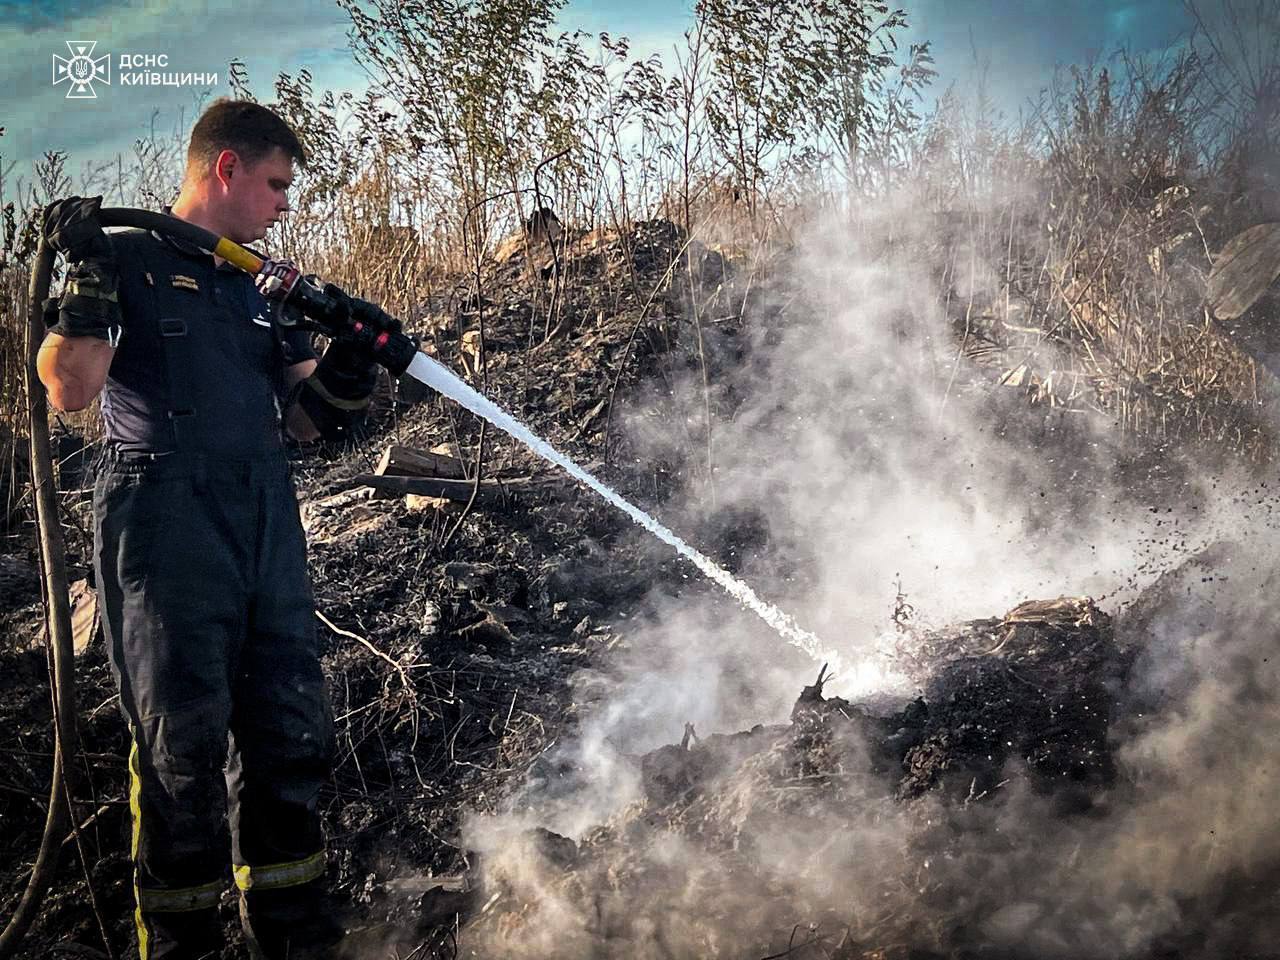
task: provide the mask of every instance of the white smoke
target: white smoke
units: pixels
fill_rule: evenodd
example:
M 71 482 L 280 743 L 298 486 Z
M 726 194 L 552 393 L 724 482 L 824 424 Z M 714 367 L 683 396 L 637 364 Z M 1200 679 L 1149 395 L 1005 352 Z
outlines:
M 785 721 L 801 685 L 814 682 L 815 664 L 762 623 L 695 581 L 653 593 L 645 620 L 617 627 L 625 639 L 607 673 L 581 678 L 596 706 L 560 758 L 573 772 L 556 791 L 537 783 L 519 797 L 520 816 L 473 823 L 470 838 L 523 904 L 518 938 L 494 941 L 522 956 L 736 956 L 757 944 L 734 942 L 734 934 L 805 923 L 780 907 L 806 901 L 815 916 L 839 916 L 875 937 L 873 918 L 885 912 L 884 930 L 916 929 L 926 945 L 931 924 L 964 916 L 975 945 L 1045 957 L 1141 955 L 1189 925 L 1212 938 L 1184 955 L 1224 956 L 1275 926 L 1248 912 L 1252 927 L 1213 920 L 1223 890 L 1271 873 L 1280 855 L 1280 833 L 1271 824 L 1280 788 L 1271 760 L 1280 726 L 1269 623 L 1275 550 L 1270 494 L 1189 466 L 1176 498 L 1149 502 L 1114 471 L 1120 452 L 1104 419 L 1027 411 L 1022 397 L 992 403 L 993 378 L 975 378 L 957 352 L 936 265 L 919 256 L 928 219 L 904 200 L 848 223 L 819 223 L 804 237 L 786 280 L 750 306 L 755 317 L 746 400 L 713 425 L 714 503 L 705 484 L 686 503 L 661 505 L 673 528 L 714 531 L 717 517 L 762 516 L 769 538 L 738 554 L 741 577 L 834 647 L 846 666 L 828 692 L 906 695 L 913 692 L 894 650 L 904 637 L 891 620 L 899 585 L 918 625 L 998 615 L 1024 599 L 1092 594 L 1113 612 L 1204 545 L 1224 537 L 1252 560 L 1203 589 L 1182 574 L 1153 617 L 1131 618 L 1121 640 L 1140 647 L 1117 738 L 1118 786 L 1088 817 L 1065 816 L 1011 771 L 999 798 L 957 810 L 932 797 L 902 806 L 870 782 L 848 787 L 838 806 L 761 813 L 758 797 L 736 792 L 715 802 L 742 807 L 733 852 L 714 853 L 683 835 L 627 819 L 638 792 L 634 758 L 695 726 L 701 736 Z M 568 874 L 513 838 L 515 829 L 537 824 L 579 839 L 612 818 L 626 838 L 610 867 Z M 628 425 L 641 455 L 669 455 L 670 435 L 637 414 Z M 962 298 L 991 298 L 998 282 L 981 265 L 955 284 Z M 776 888 L 735 885 L 739 856 L 774 875 Z M 700 377 L 686 384 L 689 409 L 699 406 Z M 735 817 L 719 807 L 708 823 Z

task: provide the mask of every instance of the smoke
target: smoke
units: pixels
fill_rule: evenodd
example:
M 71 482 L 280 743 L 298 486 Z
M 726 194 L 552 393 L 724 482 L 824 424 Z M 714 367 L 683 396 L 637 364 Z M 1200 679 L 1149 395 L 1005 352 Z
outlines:
M 1280 726 L 1271 603 L 1279 557 L 1271 492 L 1169 455 L 1156 482 L 1134 488 L 1129 455 L 1105 419 L 1030 409 L 1016 388 L 995 386 L 957 353 L 954 318 L 993 300 L 1000 282 L 974 253 L 944 278 L 926 216 L 903 197 L 848 224 L 829 220 L 809 229 L 775 283 L 750 295 L 752 322 L 737 333 L 707 325 L 707 356 L 746 359 L 714 385 L 710 482 L 704 469 L 687 502 L 660 505 L 662 519 L 720 560 L 840 653 L 850 667 L 827 689 L 862 702 L 899 703 L 919 690 L 908 628 L 999 615 L 1024 599 L 1091 594 L 1120 617 L 1116 636 L 1136 657 L 1113 724 L 1118 777 L 1084 815 L 1066 813 L 1011 766 L 995 798 L 966 805 L 931 796 L 901 804 L 863 764 L 848 762 L 846 783 L 826 796 L 788 797 L 751 760 L 671 824 L 638 816 L 638 756 L 679 739 L 687 722 L 702 736 L 785 722 L 797 694 L 819 667 L 703 582 L 653 592 L 644 619 L 631 622 L 607 672 L 579 677 L 580 702 L 591 702 L 578 737 L 521 792 L 508 815 L 472 822 L 467 842 L 481 852 L 501 903 L 472 936 L 477 954 L 512 956 L 760 956 L 808 942 L 817 956 L 830 956 L 842 939 L 933 948 L 950 945 L 1035 957 L 1126 957 L 1172 948 L 1182 956 L 1239 956 L 1280 932 L 1255 892 L 1280 862 L 1280 781 L 1273 764 Z M 684 461 L 694 476 L 705 438 L 693 446 L 641 413 L 641 399 L 627 428 L 639 455 Z M 577 859 L 530 836 L 534 825 L 583 841 L 593 855 Z M 676 402 L 699 409 L 701 377 L 678 384 Z M 1222 541 L 1199 565 L 1183 566 L 1198 549 Z

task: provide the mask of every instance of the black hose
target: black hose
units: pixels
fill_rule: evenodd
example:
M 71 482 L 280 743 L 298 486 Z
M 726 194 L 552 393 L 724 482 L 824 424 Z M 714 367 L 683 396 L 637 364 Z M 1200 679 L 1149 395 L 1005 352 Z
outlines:
M 35 503 L 43 573 L 47 625 L 52 657 L 51 688 L 54 722 L 54 753 L 48 810 L 40 846 L 26 888 L 14 913 L 0 933 L 0 960 L 12 957 L 34 921 L 55 874 L 59 855 L 70 823 L 68 771 L 73 768 L 78 749 L 75 697 L 74 656 L 64 542 L 58 511 L 45 391 L 41 387 L 37 370 L 37 355 L 44 336 L 43 303 L 50 289 L 55 252 L 40 235 L 29 281 L 26 365 L 26 395 L 29 425 L 33 497 Z M 126 226 L 159 230 L 212 251 L 222 241 L 217 235 L 194 224 L 164 214 L 125 208 L 106 208 L 98 214 L 103 226 Z
M 0 960 L 12 956 L 34 920 L 56 870 L 58 858 L 69 822 L 67 771 L 72 768 L 78 749 L 75 700 L 74 657 L 64 543 L 58 512 L 45 394 L 38 378 L 36 360 L 45 331 L 42 306 L 49 290 L 55 253 L 40 236 L 30 278 L 28 300 L 26 387 L 31 457 L 32 483 L 41 551 L 49 639 L 52 656 L 51 681 L 54 724 L 54 754 L 49 805 L 39 851 L 22 898 L 0 936 Z
M 185 240 L 212 252 L 221 239 L 217 234 L 190 222 L 159 212 L 129 208 L 103 208 L 98 211 L 97 219 L 105 227 L 119 226 L 161 231 L 170 236 Z

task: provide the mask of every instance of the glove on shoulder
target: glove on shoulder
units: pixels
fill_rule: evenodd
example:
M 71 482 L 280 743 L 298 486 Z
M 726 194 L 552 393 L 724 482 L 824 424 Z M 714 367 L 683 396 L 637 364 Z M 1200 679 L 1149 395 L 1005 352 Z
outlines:
M 112 248 L 98 218 L 102 196 L 84 198 L 73 196 L 48 205 L 44 210 L 43 221 L 43 231 L 49 245 L 72 262 L 93 258 L 111 258 Z
M 70 197 L 50 205 L 44 209 L 43 228 L 48 244 L 66 257 L 70 268 L 61 299 L 45 301 L 44 312 L 49 331 L 68 337 L 92 336 L 106 341 L 114 346 L 120 334 L 121 318 L 118 298 L 119 272 L 112 246 L 97 217 L 102 197 L 88 198 Z

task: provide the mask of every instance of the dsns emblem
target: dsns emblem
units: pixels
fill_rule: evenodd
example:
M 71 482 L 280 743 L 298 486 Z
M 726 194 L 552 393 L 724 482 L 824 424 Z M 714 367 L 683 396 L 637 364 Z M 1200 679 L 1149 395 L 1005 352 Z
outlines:
M 66 58 L 53 54 L 53 86 L 64 82 L 68 84 L 66 99 L 97 99 L 93 84 L 99 81 L 110 86 L 110 54 L 96 58 L 92 56 L 97 41 L 65 41 L 72 57 Z

